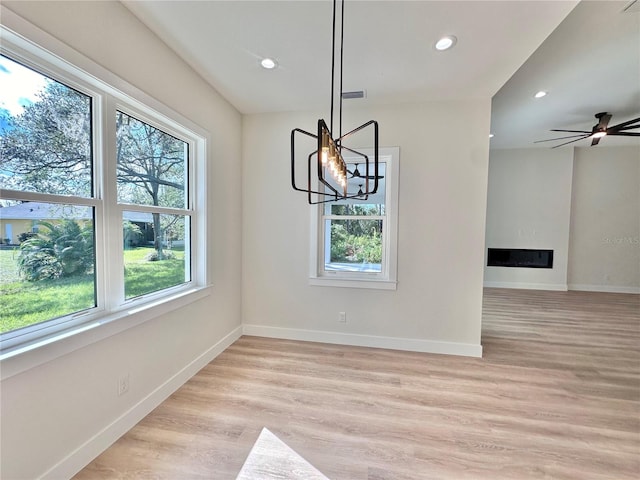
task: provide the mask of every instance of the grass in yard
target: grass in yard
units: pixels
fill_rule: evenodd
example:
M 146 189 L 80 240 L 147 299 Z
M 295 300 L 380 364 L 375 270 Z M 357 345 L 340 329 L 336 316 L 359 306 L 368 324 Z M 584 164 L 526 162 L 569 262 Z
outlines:
M 92 274 L 53 280 L 45 280 L 34 282 L 15 282 L 8 284 L 0 285 L 0 332 L 6 332 L 89 308 L 95 307 L 94 292 L 94 280 Z
M 80 311 L 95 306 L 94 279 L 92 275 L 77 276 L 53 280 L 45 280 L 33 282 L 20 281 L 16 264 L 17 251 L 0 250 L 0 332 L 6 332 Z M 184 283 L 185 268 L 183 251 L 173 250 L 174 259 L 151 262 L 144 260 L 147 255 L 154 252 L 153 248 L 140 247 L 124 251 L 125 269 L 125 290 L 127 299 Z
M 153 248 L 138 248 L 125 251 L 125 296 L 127 299 L 150 293 L 181 284 L 185 282 L 185 272 L 184 251 L 171 250 L 174 258 L 158 261 L 149 262 L 145 260 L 146 256 L 154 252 Z
M 16 246 L 15 248 L 6 248 L 0 249 L 0 285 L 19 281 L 19 274 L 16 261 L 19 250 Z

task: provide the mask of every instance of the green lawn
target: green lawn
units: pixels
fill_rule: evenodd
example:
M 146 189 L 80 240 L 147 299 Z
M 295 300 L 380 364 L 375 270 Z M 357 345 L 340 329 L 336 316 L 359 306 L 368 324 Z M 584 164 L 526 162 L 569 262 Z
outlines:
M 145 260 L 145 256 L 154 251 L 152 248 L 136 248 L 129 250 L 125 250 L 125 296 L 127 299 L 136 297 L 141 295 L 184 283 L 185 274 L 184 257 L 184 251 L 171 250 L 175 258 L 152 262 Z
M 18 251 L 0 250 L 0 332 L 6 332 L 89 308 L 95 307 L 94 279 L 92 275 L 75 276 L 62 279 L 31 282 L 20 281 L 15 261 Z M 145 260 L 145 256 L 153 252 L 152 248 L 141 247 L 125 251 L 125 298 L 131 298 L 184 283 L 184 252 L 173 250 L 174 259 L 152 262 Z
M 15 248 L 0 249 L 0 285 L 13 282 L 19 281 L 18 268 L 17 270 L 16 258 L 18 254 L 18 250 L 16 246 Z

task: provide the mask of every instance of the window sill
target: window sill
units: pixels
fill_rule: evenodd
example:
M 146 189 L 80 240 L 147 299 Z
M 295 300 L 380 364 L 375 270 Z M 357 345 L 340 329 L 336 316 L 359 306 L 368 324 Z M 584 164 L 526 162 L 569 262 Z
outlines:
M 331 287 L 350 288 L 373 289 L 386 290 L 397 290 L 397 282 L 395 281 L 374 279 L 354 278 L 349 279 L 347 278 L 311 277 L 309 279 L 309 284 L 313 286 L 322 286 Z
M 116 312 L 101 318 L 89 321 L 64 332 L 60 332 L 49 337 L 16 347 L 0 354 L 0 380 L 4 380 L 18 374 L 95 343 L 122 332 L 208 296 L 211 292 L 211 286 L 194 288 L 180 292 L 168 298 Z

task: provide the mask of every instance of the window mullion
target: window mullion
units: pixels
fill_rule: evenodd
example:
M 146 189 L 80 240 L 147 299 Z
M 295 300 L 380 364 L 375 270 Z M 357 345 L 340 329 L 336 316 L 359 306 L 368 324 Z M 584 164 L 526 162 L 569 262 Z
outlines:
M 89 206 L 95 207 L 100 202 L 94 198 L 84 197 L 77 197 L 44 193 L 36 192 L 20 191 L 5 189 L 0 189 L 0 198 L 7 200 L 13 200 L 39 202 L 52 203 L 61 203 L 70 205 Z
M 323 220 L 386 220 L 386 215 L 323 215 Z
M 117 153 L 115 120 L 116 116 L 116 103 L 112 97 L 107 97 L 102 117 L 103 149 L 104 155 L 101 164 L 101 180 L 102 192 L 105 208 L 104 222 L 107 230 L 110 234 L 104 237 L 104 252 L 106 259 L 103 277 L 109 287 L 106 291 L 105 303 L 109 310 L 114 310 L 124 302 L 124 271 L 122 247 L 123 243 L 122 234 L 122 209 L 117 203 Z
M 166 207 L 149 205 L 140 205 L 124 203 L 118 203 L 121 210 L 142 212 L 153 213 L 158 213 L 172 215 L 191 215 L 193 212 L 183 208 Z

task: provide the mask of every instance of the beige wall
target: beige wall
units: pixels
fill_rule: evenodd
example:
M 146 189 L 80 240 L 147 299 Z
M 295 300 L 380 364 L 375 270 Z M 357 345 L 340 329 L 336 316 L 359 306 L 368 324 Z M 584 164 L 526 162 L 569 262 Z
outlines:
M 118 422 L 134 422 L 145 413 L 145 399 L 158 394 L 199 357 L 240 325 L 241 224 L 240 218 L 241 115 L 199 77 L 162 42 L 139 22 L 119 2 L 18 2 L 4 1 L 3 5 L 194 122 L 211 133 L 207 187 L 208 207 L 209 278 L 214 287 L 212 294 L 188 306 L 150 320 L 140 325 L 1 381 L 1 477 L 9 479 L 33 479 L 45 474 L 58 478 L 67 476 L 70 466 L 91 460 L 82 456 L 91 452 L 93 439 Z M 125 396 L 117 397 L 117 380 L 124 372 L 130 372 L 130 390 Z
M 535 148 L 494 150 L 490 151 L 486 238 L 487 247 L 505 248 L 554 248 L 554 270 L 515 268 L 485 267 L 485 285 L 518 288 L 563 289 L 640 293 L 640 147 L 610 147 L 601 144 L 596 147 Z
M 0 219 L 0 238 L 7 238 L 7 226 L 11 224 L 11 234 L 10 243 L 18 243 L 18 236 L 23 233 L 32 231 L 33 223 L 31 220 L 9 219 Z
M 569 274 L 570 288 L 581 290 L 596 290 L 640 293 L 640 147 L 607 147 L 600 145 L 594 148 L 577 148 L 574 161 Z
M 480 346 L 484 230 L 487 180 L 490 99 L 392 106 L 345 112 L 344 131 L 375 118 L 380 124 L 380 146 L 400 147 L 399 229 L 398 234 L 398 284 L 396 292 L 309 285 L 310 213 L 305 194 L 293 191 L 289 183 L 289 134 L 295 126 L 311 132 L 321 114 L 313 112 L 253 115 L 244 117 L 243 132 L 243 322 L 261 333 L 370 345 L 391 338 L 399 339 L 395 345 L 453 352 L 457 346 Z M 339 311 L 347 312 L 347 324 L 337 324 Z M 464 118 L 464 129 L 450 127 L 459 124 Z
M 490 150 L 489 179 L 487 209 L 486 248 L 550 249 L 554 251 L 553 269 L 501 267 L 485 267 L 485 285 L 499 287 L 532 288 L 567 290 L 568 239 L 571 208 L 571 192 L 573 153 L 571 148 L 559 149 L 530 148 L 518 149 Z

